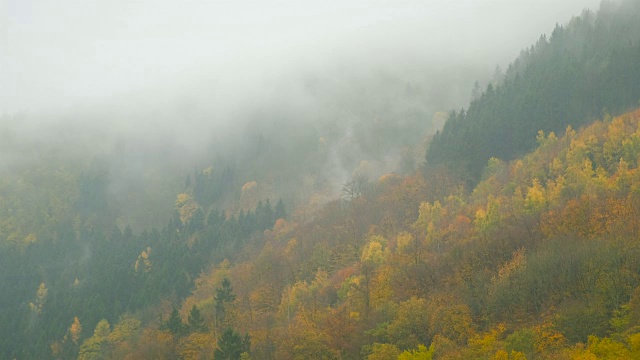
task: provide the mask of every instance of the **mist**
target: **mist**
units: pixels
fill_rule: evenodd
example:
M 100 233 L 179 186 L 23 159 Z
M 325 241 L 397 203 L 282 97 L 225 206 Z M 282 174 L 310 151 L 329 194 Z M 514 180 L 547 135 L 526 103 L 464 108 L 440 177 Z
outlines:
M 99 157 L 111 168 L 114 194 L 135 194 L 149 178 L 170 171 L 176 178 L 164 179 L 163 188 L 179 188 L 179 179 L 196 167 L 207 167 L 215 156 L 243 158 L 260 138 L 277 145 L 276 159 L 321 139 L 330 148 L 318 163 L 310 163 L 301 173 L 322 171 L 333 182 L 327 186 L 335 192 L 364 162 L 373 169 L 370 176 L 396 170 L 401 150 L 409 145 L 418 162 L 422 157 L 424 139 L 438 128 L 433 115 L 467 105 L 475 80 L 486 87 L 497 64 L 504 69 L 523 47 L 586 8 L 595 9 L 600 1 L 503 0 L 409 1 L 296 1 L 167 1 L 3 0 L 0 5 L 0 105 L 3 145 L 0 164 L 6 168 L 41 158 L 48 152 L 70 156 Z M 372 140 L 371 132 L 404 134 L 402 138 L 387 142 Z M 256 174 L 245 173 L 247 182 Z
M 69 0 L 53 3 L 43 0 L 5 0 L 3 5 L 2 48 L 2 112 L 11 113 L 25 111 L 48 115 L 53 111 L 67 111 L 98 105 L 116 106 L 137 101 L 142 108 L 158 107 L 170 98 L 173 106 L 190 101 L 222 105 L 229 111 L 250 99 L 268 102 L 283 81 L 298 82 L 310 73 L 325 78 L 345 75 L 335 70 L 369 72 L 379 68 L 398 69 L 403 73 L 434 67 L 460 70 L 469 67 L 482 73 L 498 64 L 503 66 L 517 54 L 523 44 L 534 42 L 541 34 L 549 32 L 560 18 L 567 20 L 585 8 L 595 8 L 599 1 L 525 1 L 521 0 L 447 1 L 408 1 L 400 3 L 386 1 L 320 2 L 186 1 L 91 1 Z

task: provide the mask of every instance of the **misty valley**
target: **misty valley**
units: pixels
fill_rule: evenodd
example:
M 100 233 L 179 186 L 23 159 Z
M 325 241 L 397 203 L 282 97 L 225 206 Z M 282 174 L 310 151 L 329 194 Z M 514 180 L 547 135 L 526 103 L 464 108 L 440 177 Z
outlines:
M 640 0 L 551 1 L 547 0 L 414 1 L 296 2 L 138 2 L 8 0 L 0 1 L 0 359 L 404 360 L 433 359 L 640 359 Z

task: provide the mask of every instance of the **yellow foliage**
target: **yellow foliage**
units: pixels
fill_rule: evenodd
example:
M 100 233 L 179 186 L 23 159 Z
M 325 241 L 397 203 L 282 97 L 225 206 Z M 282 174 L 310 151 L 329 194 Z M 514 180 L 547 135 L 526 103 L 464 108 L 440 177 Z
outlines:
M 393 173 L 389 173 L 382 175 L 378 180 L 378 184 L 382 185 L 386 185 L 386 184 L 402 180 L 402 177 L 397 174 Z
M 105 319 L 102 319 L 95 327 L 93 336 L 97 338 L 104 338 L 108 337 L 111 331 L 109 322 Z
M 69 329 L 69 332 L 71 336 L 71 340 L 76 344 L 77 344 L 82 332 L 82 326 L 77 316 L 74 319 L 72 324 Z
M 555 179 L 555 181 L 551 179 L 547 181 L 546 190 L 547 202 L 552 205 L 558 205 L 562 198 L 562 194 L 565 189 L 565 178 L 561 175 Z
M 419 344 L 417 350 L 408 350 L 403 352 L 398 356 L 397 360 L 430 360 L 433 358 L 434 348 L 433 343 L 428 350 L 425 345 Z
M 524 172 L 524 164 L 522 160 L 518 159 L 518 160 L 514 161 L 511 166 L 510 169 L 510 177 L 516 179 L 518 179 L 522 177 Z
M 425 342 L 428 339 L 429 325 L 430 320 L 426 300 L 422 298 L 413 297 L 399 304 L 398 310 L 393 320 L 389 325 L 387 329 L 388 335 L 395 345 L 405 348 L 413 348 Z
M 509 354 L 506 350 L 500 349 L 490 358 L 493 360 L 527 360 L 526 356 L 522 353 L 521 352 L 513 351 Z
M 277 349 L 276 356 L 277 359 L 314 359 L 327 360 L 336 358 L 336 351 L 332 349 L 327 345 L 329 342 L 329 337 L 318 325 L 310 314 L 305 311 L 300 311 L 291 322 L 288 328 L 288 335 L 280 343 L 281 346 Z
M 198 208 L 198 205 L 191 195 L 187 193 L 181 193 L 177 195 L 177 199 L 175 203 L 175 208 L 180 215 L 180 219 L 183 224 L 187 224 L 193 216 Z
M 207 358 L 207 354 L 212 354 L 215 350 L 215 346 L 216 340 L 212 333 L 193 332 L 187 337 L 181 339 L 178 347 L 181 358 L 187 360 L 198 360 Z
M 384 360 L 395 359 L 399 356 L 401 352 L 395 345 L 389 344 L 384 344 L 374 343 L 372 347 L 372 353 L 367 356 L 367 360 Z
M 254 288 L 250 295 L 250 299 L 254 309 L 255 313 L 259 314 L 263 314 L 272 313 L 277 311 L 281 295 L 278 290 L 274 287 L 267 283 L 263 283 Z
M 442 205 L 438 200 L 433 203 L 424 202 L 420 204 L 419 211 L 419 215 L 414 225 L 421 234 L 425 234 L 426 243 L 430 245 L 436 245 L 436 248 L 439 250 L 442 241 L 449 229 L 442 227 L 442 223 L 447 214 L 447 208 L 442 206 Z
M 138 360 L 144 360 L 148 359 L 159 360 L 166 360 L 178 358 L 175 347 L 174 339 L 170 332 L 164 331 L 160 331 L 148 328 L 143 331 L 135 351 L 126 355 L 125 359 Z
M 467 343 L 467 340 L 474 334 L 473 326 L 473 322 L 470 309 L 465 305 L 454 305 L 449 303 L 445 303 L 430 310 L 430 331 L 432 335 L 440 335 L 452 340 L 461 345 Z
M 36 298 L 35 303 L 31 302 L 29 305 L 30 309 L 34 311 L 39 315 L 41 315 L 43 310 L 44 305 L 46 301 L 48 293 L 48 290 L 44 282 L 41 282 L 36 292 Z
M 491 229 L 496 225 L 499 224 L 503 216 L 500 208 L 502 204 L 503 198 L 494 198 L 493 196 L 489 196 L 486 201 L 486 208 L 479 208 L 476 210 L 474 222 L 475 227 L 478 231 L 483 232 L 487 231 Z
M 142 271 L 146 273 L 147 273 L 151 270 L 152 264 L 151 259 L 150 261 L 149 256 L 151 252 L 151 247 L 147 247 L 145 251 L 144 249 L 138 257 L 134 265 L 134 269 L 136 273 L 137 272 L 141 269 L 142 266 Z
M 25 237 L 22 242 L 24 246 L 28 245 L 37 241 L 37 238 L 36 234 L 32 233 L 31 233 L 26 236 Z
M 514 252 L 511 260 L 508 261 L 499 268 L 498 272 L 498 276 L 497 280 L 503 280 L 507 278 L 517 269 L 522 267 L 526 264 L 525 251 L 524 247 Z
M 532 186 L 528 188 L 527 193 L 525 200 L 525 205 L 528 211 L 532 212 L 536 212 L 541 210 L 545 207 L 546 203 L 544 189 L 536 178 L 535 180 L 534 178 Z
M 499 339 L 504 332 L 505 328 L 504 324 L 498 324 L 495 328 L 486 333 L 476 335 L 472 337 L 468 340 L 468 345 L 470 349 L 476 356 L 480 356 L 484 357 L 497 351 L 501 346 Z
M 627 342 L 629 345 L 631 349 L 632 355 L 636 358 L 640 358 L 640 332 L 631 335 L 627 338 Z
M 534 332 L 536 335 L 536 350 L 541 353 L 550 352 L 561 348 L 565 344 L 566 340 L 562 334 L 555 330 L 552 324 L 548 322 L 546 322 L 534 328 Z
M 288 222 L 284 219 L 280 218 L 281 219 L 277 219 L 274 225 L 272 230 L 275 238 L 277 239 L 281 239 L 283 238 L 293 230 L 295 225 Z
M 543 130 L 539 130 L 537 134 L 536 139 L 538 143 L 538 144 L 542 145 L 545 139 L 545 134 Z
M 476 226 L 480 229 L 484 228 L 485 227 L 484 225 L 487 215 L 486 211 L 482 208 L 479 208 L 476 212 L 475 216 L 475 220 Z
M 176 208 L 178 208 L 178 209 L 186 204 L 192 200 L 191 196 L 189 194 L 185 193 L 181 193 L 177 195 L 177 198 L 175 204 Z
M 361 257 L 361 261 L 367 263 L 374 265 L 380 264 L 384 260 L 383 248 L 381 243 L 377 241 L 372 241 L 365 245 Z
M 434 352 L 437 358 L 439 358 L 445 354 L 453 354 L 459 352 L 458 345 L 451 340 L 441 335 L 438 334 L 433 337 L 431 345 L 434 347 Z
M 287 257 L 291 257 L 294 253 L 296 248 L 297 248 L 298 244 L 297 240 L 295 238 L 291 238 L 288 242 L 286 247 L 285 248 L 284 253 Z
M 627 349 L 625 345 L 609 338 L 600 339 L 595 336 L 589 336 L 587 344 L 587 350 L 576 351 L 577 359 L 589 359 L 622 360 L 632 360 L 631 352 Z
M 62 345 L 60 341 L 56 341 L 50 344 L 50 346 L 51 352 L 54 358 L 58 358 L 60 354 L 62 349 Z
M 109 335 L 109 341 L 113 344 L 117 344 L 135 340 L 136 336 L 139 331 L 141 327 L 141 321 L 133 317 L 129 316 L 125 316 L 115 325 L 113 331 Z
M 375 275 L 372 281 L 371 286 L 371 291 L 370 300 L 372 308 L 380 308 L 386 304 L 390 299 L 392 295 L 391 281 L 390 276 L 393 270 L 391 266 L 385 265 L 378 270 Z
M 246 209 L 252 209 L 257 205 L 258 201 L 258 185 L 256 181 L 251 181 L 244 184 L 241 189 L 241 195 L 240 204 L 241 208 Z
M 414 242 L 415 238 L 414 237 L 411 233 L 406 232 L 402 232 L 396 236 L 396 248 L 398 252 L 406 252 Z
M 504 350 L 501 349 L 497 351 L 492 358 L 494 360 L 509 360 L 509 354 Z

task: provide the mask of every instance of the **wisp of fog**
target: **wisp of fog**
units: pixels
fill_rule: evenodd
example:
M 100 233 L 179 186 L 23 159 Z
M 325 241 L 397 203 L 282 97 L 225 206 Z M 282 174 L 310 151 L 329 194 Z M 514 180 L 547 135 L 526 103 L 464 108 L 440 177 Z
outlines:
M 305 136 L 325 139 L 332 148 L 328 164 L 317 164 L 339 185 L 366 159 L 378 173 L 393 170 L 403 143 L 414 146 L 439 127 L 431 121 L 435 114 L 468 104 L 475 79 L 483 86 L 492 81 L 490 76 L 497 64 L 503 68 L 520 53 L 522 44 L 533 43 L 541 34 L 550 32 L 558 21 L 578 14 L 585 8 L 595 8 L 599 0 L 509 0 L 307 1 L 242 1 L 2 0 L 0 4 L 0 130 L 4 143 L 0 152 L 2 168 L 38 157 L 54 148 L 64 153 L 106 157 L 118 182 L 141 177 L 151 168 L 166 167 L 183 174 L 196 166 L 207 166 L 213 153 L 228 156 L 248 147 L 256 138 L 265 137 L 281 144 L 282 151 L 296 151 L 290 139 Z M 364 138 L 362 129 L 376 120 L 413 136 L 398 141 L 397 149 L 388 144 L 375 144 Z M 383 154 L 375 155 L 378 146 L 389 146 Z M 129 186 L 114 184 L 115 189 Z

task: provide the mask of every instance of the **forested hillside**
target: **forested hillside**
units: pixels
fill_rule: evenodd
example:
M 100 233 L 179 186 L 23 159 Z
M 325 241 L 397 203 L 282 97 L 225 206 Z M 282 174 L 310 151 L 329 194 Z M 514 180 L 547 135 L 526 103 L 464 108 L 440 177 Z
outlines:
M 48 358 L 52 356 L 63 358 L 75 357 L 79 344 L 85 336 L 76 328 L 77 334 L 65 334 L 72 320 L 83 319 L 79 326 L 92 328 L 103 318 L 113 322 L 126 312 L 146 311 L 166 300 L 177 301 L 188 294 L 196 277 L 213 262 L 235 258 L 237 250 L 256 233 L 272 227 L 276 219 L 284 217 L 286 213 L 283 202 L 260 201 L 255 194 L 245 194 L 245 201 L 250 210 L 227 214 L 209 206 L 224 189 L 225 180 L 207 170 L 195 173 L 195 181 L 185 187 L 185 191 L 177 195 L 174 215 L 165 227 L 134 234 L 128 226 L 122 230 L 116 226 L 114 210 L 108 203 L 108 173 L 94 169 L 83 174 L 75 174 L 76 167 L 59 167 L 49 173 L 46 166 L 20 172 L 2 186 L 15 186 L 2 197 L 3 222 L 2 231 L 7 241 L 0 243 L 0 272 L 5 280 L 0 285 L 1 357 L 6 358 Z M 45 179 L 42 172 L 55 175 Z
M 487 84 L 485 91 L 474 93 L 475 98 L 467 108 L 452 112 L 443 130 L 434 137 L 426 157 L 428 168 L 435 169 L 444 164 L 449 164 L 461 178 L 471 184 L 476 184 L 488 159 L 494 157 L 507 161 L 514 159 L 533 149 L 535 145 L 535 134 L 540 130 L 561 133 L 568 124 L 578 128 L 607 113 L 620 114 L 639 105 L 640 97 L 640 9 L 640 2 L 631 0 L 618 2 L 604 1 L 597 13 L 586 11 L 580 16 L 573 18 L 567 26 L 558 25 L 549 36 L 543 35 L 535 45 L 525 49 L 503 74 L 498 72 L 494 83 Z
M 441 200 L 430 200 L 431 186 L 416 177 L 385 176 L 367 186 L 361 194 L 327 204 L 312 221 L 280 220 L 255 243 L 243 249 L 235 261 L 223 261 L 200 275 L 191 294 L 173 313 L 167 307 L 164 317 L 141 326 L 138 319 L 127 317 L 112 324 L 103 322 L 79 348 L 80 358 L 122 358 L 126 352 L 133 358 L 212 358 L 213 353 L 245 353 L 245 358 L 268 359 L 405 359 L 424 358 L 453 359 L 575 359 L 594 358 L 633 359 L 640 356 L 640 273 L 639 218 L 640 214 L 640 110 L 613 119 L 605 118 L 579 132 L 569 128 L 560 139 L 553 133 L 538 133 L 538 149 L 524 158 L 507 163 L 492 158 L 481 181 L 471 194 L 456 192 Z
M 640 1 L 603 2 L 598 13 L 586 11 L 524 50 L 503 74 L 499 69 L 483 92 L 478 84 L 468 108 L 452 112 L 441 130 L 434 135 L 443 113 L 435 111 L 437 104 L 452 104 L 422 80 L 413 82 L 393 72 L 364 75 L 371 69 L 334 70 L 351 74 L 323 80 L 322 73 L 306 75 L 302 85 L 282 81 L 277 102 L 255 99 L 228 121 L 237 123 L 214 135 L 207 111 L 191 107 L 172 120 L 203 117 L 193 130 L 184 130 L 186 143 L 164 138 L 156 144 L 145 128 L 134 136 L 109 139 L 101 134 L 102 127 L 77 123 L 78 138 L 58 131 L 46 142 L 48 129 L 36 131 L 38 121 L 17 128 L 6 114 L 0 120 L 0 359 L 342 359 L 640 359 L 640 349 L 640 63 Z M 426 151 L 426 164 L 416 163 L 416 153 Z M 442 81 L 433 67 L 427 76 Z

